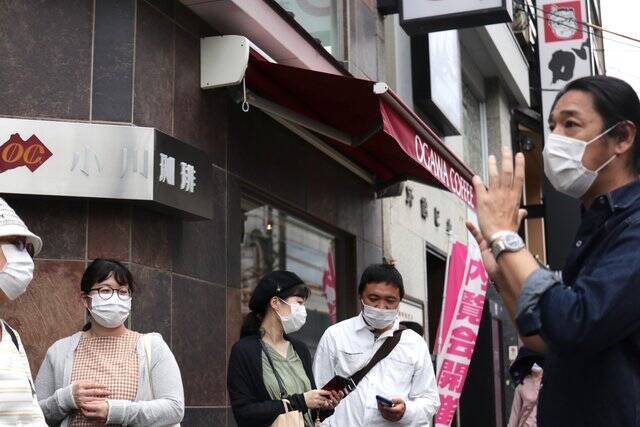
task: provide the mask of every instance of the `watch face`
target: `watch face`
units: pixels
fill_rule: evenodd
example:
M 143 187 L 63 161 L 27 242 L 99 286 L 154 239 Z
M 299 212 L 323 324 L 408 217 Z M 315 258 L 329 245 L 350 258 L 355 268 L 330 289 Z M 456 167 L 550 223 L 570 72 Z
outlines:
M 507 248 L 512 249 L 517 249 L 521 247 L 522 245 L 522 240 L 519 235 L 514 234 L 510 234 L 510 235 L 505 236 L 504 241 Z

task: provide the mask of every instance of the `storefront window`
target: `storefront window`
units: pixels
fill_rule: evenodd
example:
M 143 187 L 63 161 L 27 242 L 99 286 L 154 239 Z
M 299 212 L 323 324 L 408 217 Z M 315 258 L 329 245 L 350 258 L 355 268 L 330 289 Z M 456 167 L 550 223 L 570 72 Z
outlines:
M 344 55 L 342 46 L 343 10 L 343 0 L 275 0 L 282 8 L 292 15 L 295 20 L 331 54 L 337 59 L 342 60 Z
M 304 327 L 293 336 L 305 342 L 313 353 L 325 329 L 336 321 L 336 286 L 334 262 L 335 237 L 320 230 L 282 211 L 249 199 L 242 199 L 242 211 L 244 224 L 241 248 L 241 294 L 243 315 L 249 312 L 248 304 L 252 293 L 261 277 L 268 272 L 279 269 L 293 271 L 310 287 L 311 294 L 306 303 L 307 321 Z

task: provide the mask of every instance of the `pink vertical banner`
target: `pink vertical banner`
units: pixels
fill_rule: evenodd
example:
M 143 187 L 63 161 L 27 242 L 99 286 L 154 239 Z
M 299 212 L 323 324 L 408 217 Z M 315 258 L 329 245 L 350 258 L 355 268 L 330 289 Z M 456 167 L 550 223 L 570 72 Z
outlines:
M 451 244 L 449 254 L 447 261 L 445 283 L 440 323 L 436 334 L 435 349 L 434 353 L 439 354 L 442 350 L 442 346 L 446 337 L 447 337 L 462 287 L 468 250 L 467 246 L 457 241 Z
M 445 289 L 445 295 L 449 299 L 443 307 L 443 314 L 439 330 L 442 334 L 442 342 L 439 349 L 436 375 L 441 405 L 433 420 L 436 427 L 449 427 L 456 413 L 460 398 L 471 360 L 476 341 L 483 310 L 488 278 L 483 264 L 478 246 L 473 244 L 468 247 L 456 241 L 452 247 L 452 254 L 456 251 L 455 259 L 450 256 L 447 274 L 447 287 L 452 286 L 453 290 Z M 459 245 L 465 247 L 465 255 L 463 263 L 461 259 L 462 250 Z
M 324 272 L 322 282 L 323 290 L 327 303 L 329 318 L 331 323 L 333 324 L 337 323 L 336 303 L 336 287 L 335 272 L 332 253 L 330 249 L 327 256 L 327 268 Z

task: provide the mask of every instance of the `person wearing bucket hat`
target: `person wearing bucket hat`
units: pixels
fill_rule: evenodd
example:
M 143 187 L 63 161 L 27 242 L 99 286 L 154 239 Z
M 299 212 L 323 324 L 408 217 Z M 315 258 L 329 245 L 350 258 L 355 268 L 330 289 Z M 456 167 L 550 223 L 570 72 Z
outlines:
M 42 240 L 29 230 L 20 218 L 4 199 L 0 198 L 0 245 L 1 249 L 0 258 L 0 265 L 2 269 L 0 273 L 0 289 L 8 299 L 14 300 L 24 293 L 33 276 L 34 266 L 32 257 L 38 254 L 42 247 Z
M 11 328 L 5 321 L 0 320 L 0 425 L 45 426 L 45 420 L 37 400 L 28 360 L 18 332 Z M 15 300 L 25 292 L 33 277 L 34 265 L 32 257 L 42 249 L 42 240 L 29 230 L 20 218 L 4 199 L 0 198 L 0 305 Z
M 241 338 L 232 348 L 229 360 L 227 380 L 229 395 L 235 419 L 239 427 L 250 427 L 270 426 L 286 409 L 281 399 L 286 398 L 290 403 L 290 409 L 303 413 L 305 427 L 313 426 L 327 412 L 337 405 L 341 397 L 338 393 L 316 389 L 312 372 L 310 352 L 304 343 L 288 336 L 301 328 L 306 320 L 305 303 L 311 292 L 296 274 L 288 271 L 273 271 L 265 275 L 256 286 L 249 303 L 250 312 L 246 317 L 242 326 Z

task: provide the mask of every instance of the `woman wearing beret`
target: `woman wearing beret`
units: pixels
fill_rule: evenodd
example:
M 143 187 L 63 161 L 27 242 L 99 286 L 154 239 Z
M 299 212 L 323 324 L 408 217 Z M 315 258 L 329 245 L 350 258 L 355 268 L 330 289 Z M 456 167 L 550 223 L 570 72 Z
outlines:
M 341 398 L 338 394 L 316 389 L 313 377 L 311 355 L 305 344 L 287 336 L 303 327 L 306 320 L 305 302 L 309 295 L 309 290 L 297 275 L 288 271 L 275 271 L 267 274 L 260 280 L 251 298 L 249 305 L 251 311 L 244 320 L 240 340 L 233 346 L 230 356 L 228 370 L 228 389 L 234 416 L 239 427 L 270 426 L 279 415 L 285 412 L 282 396 L 282 387 L 293 410 L 301 411 L 304 416 L 305 427 L 312 427 L 320 417 L 320 410 L 332 410 Z

